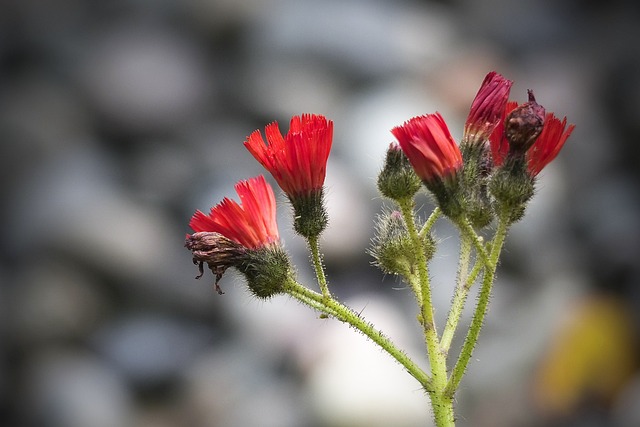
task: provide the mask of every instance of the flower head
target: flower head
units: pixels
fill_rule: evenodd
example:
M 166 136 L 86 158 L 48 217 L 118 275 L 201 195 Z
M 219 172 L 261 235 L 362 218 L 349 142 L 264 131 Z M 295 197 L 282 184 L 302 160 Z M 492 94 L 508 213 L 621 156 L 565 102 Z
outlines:
M 199 278 L 203 276 L 203 264 L 206 263 L 216 277 L 215 287 L 219 294 L 223 292 L 217 284 L 228 267 L 236 267 L 248 278 L 250 288 L 258 297 L 268 297 L 280 291 L 283 281 L 290 271 L 288 259 L 279 245 L 279 235 L 276 222 L 276 205 L 273 191 L 262 175 L 236 184 L 235 188 L 241 200 L 240 204 L 226 197 L 217 205 L 212 207 L 209 214 L 205 214 L 199 210 L 195 212 L 189 224 L 196 233 L 186 236 L 185 247 L 192 252 L 194 264 L 198 265 L 200 273 Z
M 544 128 L 535 142 L 527 152 L 527 164 L 529 173 L 533 176 L 537 176 L 543 168 L 557 156 L 564 144 L 575 128 L 575 124 L 570 124 L 567 128 L 567 119 L 565 116 L 561 122 L 553 113 L 547 113 L 545 120 Z
M 567 119 L 565 116 L 562 121 L 555 116 L 553 112 L 547 112 L 544 116 L 543 126 L 540 133 L 526 152 L 526 156 L 527 170 L 531 176 L 537 176 L 545 166 L 553 160 L 558 154 L 575 127 L 572 123 L 567 127 Z M 515 101 L 510 101 L 506 106 L 504 114 L 505 118 L 495 129 L 490 138 L 491 151 L 494 164 L 497 167 L 502 166 L 510 152 L 510 142 L 505 131 L 505 121 L 519 105 Z
M 226 197 L 217 205 L 212 207 L 208 215 L 198 210 L 193 216 L 189 225 L 195 232 L 215 232 L 249 249 L 256 249 L 279 241 L 279 235 L 276 220 L 276 205 L 274 192 L 262 175 L 245 181 L 241 181 L 236 184 L 235 188 L 241 200 L 240 204 Z
M 391 132 L 397 139 L 400 145 L 420 179 L 427 184 L 447 179 L 455 175 L 462 166 L 462 155 L 443 118 L 439 113 L 435 113 L 412 118 L 400 126 L 393 128 Z
M 506 116 L 518 106 L 517 101 L 509 101 L 506 106 L 501 119 L 497 126 L 495 128 L 490 137 L 490 147 L 494 166 L 499 167 L 504 163 L 509 151 L 509 144 L 504 133 Z
M 401 126 L 395 127 L 391 131 L 396 138 L 418 177 L 422 180 L 426 187 L 432 192 L 444 214 L 452 218 L 458 218 L 463 212 L 462 203 L 458 176 L 463 166 L 462 155 L 440 113 L 436 113 L 412 118 Z
M 325 179 L 327 162 L 332 143 L 333 131 L 333 122 L 320 115 L 305 114 L 292 117 L 288 133 L 284 137 L 280 132 L 277 121 L 266 126 L 265 131 L 268 146 L 264 141 L 259 130 L 254 131 L 247 139 L 244 144 L 249 151 L 273 176 L 284 192 L 291 198 L 302 196 L 321 190 Z
M 466 143 L 477 143 L 484 144 L 503 117 L 503 113 L 508 99 L 511 87 L 513 82 L 504 78 L 501 74 L 491 71 L 485 78 L 477 94 L 472 103 L 470 111 L 465 124 L 463 141 Z

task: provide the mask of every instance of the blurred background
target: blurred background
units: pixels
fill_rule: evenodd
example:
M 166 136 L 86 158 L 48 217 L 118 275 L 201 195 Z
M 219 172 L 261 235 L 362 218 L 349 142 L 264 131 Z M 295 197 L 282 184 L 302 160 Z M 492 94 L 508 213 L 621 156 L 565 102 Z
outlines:
M 511 99 L 526 101 L 526 89 L 533 88 L 539 103 L 578 126 L 557 160 L 544 170 L 525 219 L 513 227 L 504 251 L 487 322 L 456 401 L 459 426 L 640 426 L 640 382 L 637 347 L 640 299 L 639 139 L 640 135 L 640 7 L 636 1 L 544 1 L 290 0 L 80 1 L 4 0 L 0 10 L 0 426 L 67 427 L 292 427 L 431 426 L 426 399 L 415 381 L 381 351 L 344 325 L 318 316 L 285 296 L 264 303 L 249 296 L 238 277 L 228 273 L 221 282 L 226 295 L 216 295 L 209 272 L 200 281 L 183 242 L 194 209 L 206 210 L 225 196 L 235 197 L 233 183 L 265 172 L 241 145 L 249 133 L 277 119 L 285 132 L 290 117 L 305 112 L 324 114 L 336 122 L 327 180 L 330 226 L 322 240 L 331 288 L 339 297 L 383 329 L 421 363 L 425 363 L 411 292 L 395 279 L 378 273 L 365 251 L 372 236 L 374 219 L 383 204 L 374 185 L 393 127 L 414 116 L 440 110 L 458 140 L 470 104 L 485 74 L 493 69 L 515 81 Z M 457 235 L 441 220 L 435 229 L 441 244 L 432 269 L 438 323 L 444 323 L 457 261 Z M 279 204 L 279 228 L 304 283 L 314 283 L 303 241 L 292 233 L 289 206 Z M 424 218 L 433 207 L 425 196 L 421 213 Z

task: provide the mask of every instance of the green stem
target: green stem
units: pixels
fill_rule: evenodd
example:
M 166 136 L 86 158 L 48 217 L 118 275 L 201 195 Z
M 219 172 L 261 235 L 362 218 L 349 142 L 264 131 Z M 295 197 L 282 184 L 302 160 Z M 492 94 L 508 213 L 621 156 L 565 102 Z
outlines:
M 422 297 L 422 303 L 420 311 L 420 318 L 423 329 L 432 375 L 432 382 L 433 388 L 429 392 L 436 425 L 439 427 L 454 426 L 453 401 L 451 397 L 443 393 L 447 383 L 447 376 L 446 357 L 440 350 L 439 341 L 434 318 L 426 256 L 424 252 L 422 239 L 416 229 L 414 214 L 414 199 L 405 199 L 398 203 L 407 227 L 418 262 L 417 263 L 418 276 Z M 437 216 L 434 212 L 423 229 L 429 230 Z
M 462 234 L 460 244 L 460 254 L 456 282 L 456 286 L 452 303 L 440 343 L 440 349 L 445 355 L 448 354 L 449 349 L 463 310 L 465 305 L 470 287 L 468 282 L 469 270 L 469 264 L 472 244 L 470 238 L 466 234 Z
M 418 306 L 421 307 L 423 303 L 421 286 L 419 278 L 415 273 L 410 273 L 404 276 L 403 276 L 412 288 L 414 292 Z
M 452 398 L 456 391 L 467 367 L 475 346 L 486 315 L 498 260 L 506 235 L 509 223 L 509 212 L 505 210 L 501 213 L 497 230 L 491 245 L 491 250 L 486 263 L 482 284 L 478 298 L 476 309 L 458 360 L 453 370 L 445 390 L 445 394 Z
M 318 240 L 318 236 L 314 237 L 309 237 L 308 242 L 318 282 L 322 295 L 326 298 L 330 298 L 331 296 L 327 283 L 321 258 L 319 249 Z
M 292 280 L 290 280 L 285 287 L 286 292 L 299 301 L 321 312 L 348 324 L 365 335 L 378 345 L 395 359 L 421 384 L 424 389 L 428 391 L 432 389 L 431 380 L 428 374 L 421 369 L 413 360 L 402 351 L 387 337 L 353 310 L 332 298 L 328 298 Z
M 439 217 L 441 213 L 440 207 L 436 207 L 426 221 L 423 226 L 419 233 L 420 237 L 424 237 L 433 227 L 436 221 Z
M 483 239 L 477 234 L 467 219 L 460 221 L 457 224 L 462 234 L 467 236 L 471 241 L 475 247 L 477 254 L 486 265 L 489 261 L 489 255 L 484 245 Z

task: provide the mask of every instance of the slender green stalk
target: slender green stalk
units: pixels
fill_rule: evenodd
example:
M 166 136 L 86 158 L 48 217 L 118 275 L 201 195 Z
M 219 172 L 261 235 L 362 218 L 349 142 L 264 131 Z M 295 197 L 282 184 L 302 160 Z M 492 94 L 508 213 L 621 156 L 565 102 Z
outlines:
M 456 391 L 467 367 L 475 346 L 485 318 L 493 284 L 498 260 L 506 235 L 509 223 L 509 212 L 507 211 L 501 213 L 497 230 L 491 245 L 491 250 L 484 271 L 484 275 L 475 312 L 458 360 L 452 372 L 448 383 L 445 390 L 445 394 L 452 398 Z
M 330 298 L 331 296 L 327 283 L 326 277 L 325 276 L 319 249 L 318 240 L 318 236 L 314 237 L 309 237 L 308 242 L 309 246 L 313 264 L 314 266 L 319 287 L 323 296 L 326 298 Z
M 415 273 L 410 273 L 404 276 L 403 276 L 412 288 L 414 292 L 418 306 L 421 307 L 423 303 L 422 296 L 422 292 L 419 278 Z
M 443 394 L 447 383 L 447 373 L 446 358 L 444 354 L 440 352 L 439 340 L 434 319 L 433 308 L 431 296 L 430 281 L 428 273 L 427 262 L 423 247 L 422 239 L 416 229 L 414 214 L 414 199 L 409 199 L 398 202 L 418 261 L 417 265 L 418 275 L 422 297 L 422 304 L 420 308 L 420 318 L 423 329 L 432 375 L 432 382 L 433 388 L 429 392 L 436 425 L 440 427 L 454 426 L 453 402 L 452 397 Z M 433 214 L 428 222 L 430 228 L 437 216 Z
M 440 207 L 436 207 L 428 218 L 426 222 L 424 224 L 419 233 L 420 237 L 424 237 L 433 227 L 436 221 L 439 217 L 441 213 Z
M 480 272 L 481 271 L 482 271 L 485 266 L 486 265 L 482 262 L 478 261 L 477 260 L 467 278 L 466 284 L 467 288 L 471 288 L 473 284 L 476 280 Z
M 467 219 L 460 221 L 457 224 L 462 234 L 467 236 L 471 241 L 475 247 L 477 253 L 480 259 L 485 263 L 489 263 L 489 256 L 483 242 L 483 240 L 475 231 Z
M 394 358 L 428 391 L 432 389 L 431 380 L 428 374 L 421 369 L 413 360 L 402 351 L 387 337 L 353 310 L 332 298 L 328 298 L 292 280 L 290 280 L 285 287 L 287 293 L 302 303 L 310 307 L 350 325 L 361 332 Z
M 460 255 L 457 274 L 455 291 L 452 303 L 440 342 L 440 349 L 443 354 L 448 354 L 449 349 L 467 299 L 470 286 L 467 279 L 469 275 L 469 265 L 472 243 L 468 235 L 462 234 L 460 238 Z

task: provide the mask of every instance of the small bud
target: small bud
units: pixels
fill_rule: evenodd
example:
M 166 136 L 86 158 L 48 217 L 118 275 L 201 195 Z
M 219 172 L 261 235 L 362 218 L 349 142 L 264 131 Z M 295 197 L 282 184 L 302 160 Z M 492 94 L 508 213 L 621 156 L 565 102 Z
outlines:
M 398 144 L 392 142 L 387 151 L 384 166 L 378 177 L 377 185 L 379 190 L 382 195 L 396 201 L 411 198 L 418 192 L 421 186 L 421 182 L 412 167 L 408 159 Z
M 415 252 L 403 218 L 401 213 L 397 211 L 385 212 L 378 217 L 376 228 L 377 233 L 369 252 L 375 259 L 374 264 L 382 271 L 387 274 L 393 274 L 407 276 L 416 270 L 418 262 Z M 428 234 L 423 237 L 423 251 L 427 260 L 431 259 L 435 252 L 435 242 L 432 236 Z
M 505 135 L 509 143 L 510 149 L 510 155 L 518 156 L 524 154 L 534 143 L 542 131 L 544 126 L 545 110 L 541 105 L 537 104 L 532 90 L 528 90 L 529 101 L 516 108 L 506 117 L 505 126 Z

